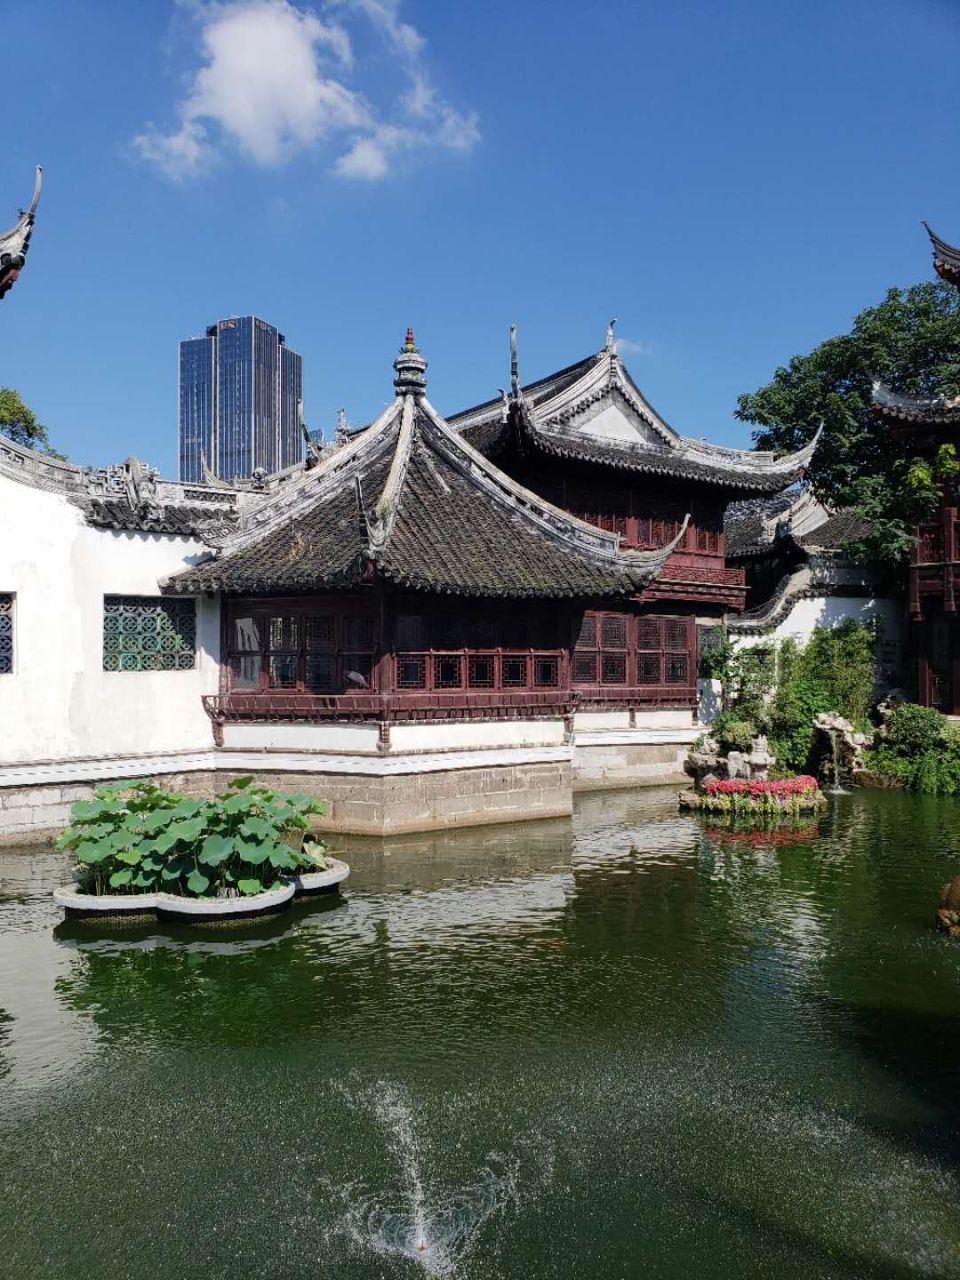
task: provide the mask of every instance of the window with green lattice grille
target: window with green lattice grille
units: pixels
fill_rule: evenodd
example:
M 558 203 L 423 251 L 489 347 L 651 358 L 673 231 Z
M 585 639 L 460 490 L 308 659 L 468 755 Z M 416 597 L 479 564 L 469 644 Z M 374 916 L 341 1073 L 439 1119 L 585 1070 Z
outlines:
M 196 601 L 139 596 L 105 596 L 103 626 L 103 669 L 116 672 L 189 670 L 195 666 L 196 638 Z
M 0 594 L 0 675 L 13 673 L 14 649 L 13 621 L 14 597 L 10 594 Z

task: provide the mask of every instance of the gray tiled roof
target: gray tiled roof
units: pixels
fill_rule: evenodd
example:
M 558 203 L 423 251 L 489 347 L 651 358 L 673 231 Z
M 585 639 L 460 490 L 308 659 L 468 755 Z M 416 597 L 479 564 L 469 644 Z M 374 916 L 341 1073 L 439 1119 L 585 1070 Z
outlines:
M 507 407 L 503 401 L 491 401 L 453 416 L 449 421 L 476 449 L 494 458 L 510 447 L 633 473 L 679 479 L 722 487 L 732 493 L 777 493 L 801 477 L 816 445 L 816 438 L 796 454 L 782 458 L 752 450 L 721 447 L 680 435 L 653 409 L 618 358 L 612 344 L 603 351 L 522 388 Z M 596 434 L 583 429 L 596 405 L 617 401 L 637 427 L 635 438 Z
M 819 550 L 826 551 L 841 550 L 848 545 L 862 540 L 872 535 L 874 526 L 852 509 L 840 510 L 808 533 L 800 535 L 797 539 L 798 544 L 806 550 L 814 551 Z
M 925 425 L 948 425 L 960 423 L 960 396 L 925 399 L 907 394 L 895 392 L 881 382 L 875 380 L 872 390 L 872 405 L 874 412 L 884 418 Z
M 923 222 L 932 243 L 935 269 L 943 278 L 954 284 L 960 284 L 960 250 L 944 241 L 934 233 L 928 224 Z
M 763 554 L 770 550 L 775 532 L 777 518 L 788 512 L 795 499 L 795 493 L 783 493 L 771 497 L 745 500 L 730 504 L 726 511 L 724 520 L 725 550 L 727 559 L 736 559 Z
M 428 401 L 409 395 L 401 398 L 363 434 L 290 489 L 243 517 L 239 533 L 227 540 L 220 554 L 174 576 L 164 587 L 169 591 L 277 592 L 360 585 L 373 574 L 407 589 L 485 597 L 598 597 L 632 595 L 655 576 L 673 548 L 652 552 L 621 552 L 616 536 L 592 528 L 522 488 L 481 457 L 437 415 Z

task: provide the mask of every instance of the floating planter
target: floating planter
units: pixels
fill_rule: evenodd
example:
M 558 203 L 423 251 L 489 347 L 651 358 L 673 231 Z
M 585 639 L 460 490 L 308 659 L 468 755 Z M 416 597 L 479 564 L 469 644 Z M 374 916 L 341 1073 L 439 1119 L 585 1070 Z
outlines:
M 326 869 L 314 871 L 304 871 L 295 876 L 293 881 L 297 897 L 333 893 L 338 891 L 338 886 L 351 874 L 349 865 L 337 859 L 328 858 Z
M 54 904 L 64 909 L 68 919 L 95 921 L 121 920 L 135 922 L 154 918 L 157 898 L 157 893 L 99 894 L 83 892 L 81 885 L 75 883 L 53 890 Z
M 184 923 L 229 924 L 278 912 L 287 908 L 294 896 L 295 884 L 290 882 L 259 893 L 226 897 L 192 897 L 161 892 L 156 895 L 156 913 L 159 918 Z
M 285 908 L 296 892 L 330 892 L 350 873 L 346 864 L 327 859 L 325 844 L 307 835 L 311 816 L 324 813 L 323 803 L 307 795 L 287 795 L 256 784 L 251 776 L 232 780 L 227 791 L 208 799 L 167 792 L 146 781 L 97 787 L 91 800 L 77 802 L 72 809 L 72 822 L 56 844 L 74 855 L 74 884 L 56 892 L 55 901 L 74 919 L 140 918 L 153 913 L 181 921 L 225 923 L 262 916 Z
M 704 782 L 700 791 L 680 793 L 679 800 L 681 809 L 740 817 L 768 819 L 792 816 L 813 811 L 827 803 L 815 779 L 807 774 L 788 779 L 770 780 L 714 779 Z

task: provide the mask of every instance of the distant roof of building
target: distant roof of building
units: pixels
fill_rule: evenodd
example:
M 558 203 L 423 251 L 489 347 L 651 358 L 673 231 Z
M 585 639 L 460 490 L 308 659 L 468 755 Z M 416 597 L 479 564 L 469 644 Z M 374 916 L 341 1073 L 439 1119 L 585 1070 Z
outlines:
M 42 167 L 36 167 L 34 192 L 29 206 L 20 212 L 16 222 L 7 232 L 0 232 L 0 299 L 8 292 L 17 279 L 24 265 L 34 226 L 36 211 L 42 187 Z
M 832 512 L 818 501 L 810 489 L 805 486 L 770 498 L 733 503 L 728 507 L 725 518 L 725 549 L 728 560 L 755 558 L 771 552 L 779 545 L 789 543 L 804 552 L 834 552 L 871 535 L 872 525 L 850 508 Z
M 875 413 L 883 418 L 906 423 L 929 426 L 951 425 L 960 423 L 960 396 L 928 398 L 923 398 L 893 391 L 880 381 L 874 381 L 872 389 L 872 407 Z
M 227 592 L 295 591 L 356 586 L 376 575 L 400 588 L 478 597 L 594 597 L 631 595 L 656 576 L 677 541 L 655 551 L 622 551 L 617 537 L 562 511 L 509 478 L 449 426 L 425 397 L 425 362 L 409 333 L 396 362 L 396 399 L 377 421 L 293 484 L 242 515 L 238 531 L 226 539 L 218 555 L 173 576 L 163 587 L 170 592 L 208 590 Z
M 932 243 L 935 270 L 944 279 L 956 285 L 960 285 L 960 250 L 944 241 L 934 233 L 929 224 L 923 222 Z
M 875 526 L 852 509 L 844 509 L 830 515 L 826 521 L 809 531 L 795 535 L 799 545 L 806 551 L 839 551 L 872 535 Z
M 536 382 L 514 386 L 513 392 L 451 416 L 448 423 L 479 451 L 492 458 L 512 449 L 548 456 L 568 458 L 622 471 L 699 482 L 721 487 L 731 493 L 777 493 L 801 477 L 816 447 L 819 431 L 801 451 L 780 458 L 768 452 L 717 446 L 679 434 L 648 402 L 617 354 L 611 327 L 603 350 Z
M 123 463 L 96 468 L 79 466 L 52 455 L 31 450 L 0 435 L 0 477 L 40 490 L 60 495 L 81 510 L 88 525 L 121 531 L 158 533 L 215 541 L 236 524 L 241 509 L 282 488 L 303 471 L 302 465 L 266 478 L 261 482 L 198 484 L 162 480 L 156 469 L 130 457 Z
M 724 523 L 725 553 L 728 560 L 757 556 L 769 552 L 775 540 L 780 522 L 797 498 L 796 492 L 791 490 L 771 497 L 749 499 L 730 504 L 726 511 Z

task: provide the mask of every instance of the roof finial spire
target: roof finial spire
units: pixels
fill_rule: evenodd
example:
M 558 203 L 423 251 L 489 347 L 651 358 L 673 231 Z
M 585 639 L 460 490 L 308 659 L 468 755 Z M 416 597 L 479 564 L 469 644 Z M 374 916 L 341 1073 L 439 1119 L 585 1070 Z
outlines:
M 394 384 L 398 396 L 412 395 L 416 398 L 422 397 L 425 391 L 427 362 L 417 348 L 412 327 L 407 327 L 404 344 L 394 362 L 395 375 Z
M 511 390 L 514 398 L 519 398 L 520 392 L 520 386 L 518 368 L 517 339 L 517 328 L 516 324 L 511 324 L 510 329 L 510 356 Z
M 613 317 L 608 323 L 606 331 L 605 345 L 604 350 L 613 355 L 617 354 L 616 342 L 614 335 L 614 327 L 619 320 Z

